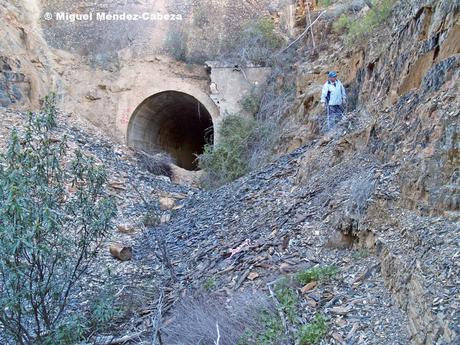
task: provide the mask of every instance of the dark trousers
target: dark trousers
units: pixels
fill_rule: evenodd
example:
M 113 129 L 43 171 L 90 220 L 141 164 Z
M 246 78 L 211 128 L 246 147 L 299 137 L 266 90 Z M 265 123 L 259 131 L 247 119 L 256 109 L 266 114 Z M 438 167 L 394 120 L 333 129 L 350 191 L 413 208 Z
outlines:
M 335 127 L 336 125 L 342 118 L 345 110 L 343 105 L 328 105 L 327 108 L 327 120 L 328 128 L 329 130 Z

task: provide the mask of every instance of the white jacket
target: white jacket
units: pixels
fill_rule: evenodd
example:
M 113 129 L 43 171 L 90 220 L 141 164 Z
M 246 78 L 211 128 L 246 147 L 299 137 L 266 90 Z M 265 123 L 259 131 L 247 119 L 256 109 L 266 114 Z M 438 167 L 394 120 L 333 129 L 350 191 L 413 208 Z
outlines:
M 326 99 L 327 97 L 328 92 L 330 92 L 330 95 L 328 105 L 341 105 L 346 102 L 346 94 L 345 89 L 340 81 L 338 80 L 333 84 L 328 80 L 324 85 L 322 89 L 321 100 L 322 103 L 327 103 Z

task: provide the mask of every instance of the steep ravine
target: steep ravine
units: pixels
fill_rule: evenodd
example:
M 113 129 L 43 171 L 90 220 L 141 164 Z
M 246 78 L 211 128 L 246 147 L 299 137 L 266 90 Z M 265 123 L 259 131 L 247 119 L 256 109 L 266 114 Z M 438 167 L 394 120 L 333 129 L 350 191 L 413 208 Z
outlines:
M 396 311 L 386 310 L 396 322 L 385 325 L 386 338 L 379 339 L 374 330 L 361 319 L 361 344 L 454 344 L 460 341 L 459 267 L 460 221 L 459 155 L 460 87 L 459 4 L 451 1 L 412 1 L 397 5 L 384 37 L 377 32 L 363 48 L 327 56 L 331 49 L 340 49 L 340 41 L 313 61 L 307 61 L 299 76 L 303 88 L 295 116 L 301 119 L 301 126 L 286 147 L 294 144 L 298 150 L 262 170 L 213 192 L 203 192 L 184 203 L 184 207 L 172 215 L 171 223 L 163 227 L 172 250 L 178 258 L 188 256 L 177 267 L 189 285 L 198 289 L 204 278 L 217 276 L 222 290 L 258 287 L 263 290 L 266 283 L 285 271 L 296 270 L 300 266 L 335 262 L 346 271 L 346 266 L 336 257 L 347 258 L 347 250 L 329 249 L 338 247 L 367 248 L 374 256 L 378 274 L 408 322 L 400 321 Z M 321 78 L 316 71 L 336 66 L 353 92 L 355 109 L 334 132 L 324 135 L 318 131 L 318 84 Z M 226 259 L 226 251 L 240 246 L 249 240 L 249 247 L 232 262 Z M 397 326 L 407 330 L 407 340 Z M 394 333 L 401 335 L 399 339 L 387 338 Z M 376 292 L 367 286 L 370 296 Z M 338 302 L 347 306 L 347 298 Z M 285 268 L 286 261 L 295 268 Z M 351 314 L 360 310 L 356 305 Z
M 299 292 L 302 300 L 301 322 L 309 322 L 314 314 L 321 313 L 327 317 L 329 328 L 323 344 L 460 344 L 460 338 L 460 41 L 459 2 L 450 0 L 428 1 L 412 0 L 399 2 L 388 22 L 361 45 L 345 47 L 339 36 L 331 34 L 330 46 L 297 64 L 297 99 L 287 119 L 283 141 L 279 148 L 281 157 L 263 168 L 216 190 L 207 191 L 175 183 L 167 176 L 153 176 L 131 150 L 108 137 L 107 132 L 82 121 L 79 114 L 61 113 L 58 135 L 68 134 L 72 150 L 78 147 L 106 165 L 110 172 L 109 191 L 117 200 L 119 213 L 110 239 L 134 247 L 134 260 L 121 263 L 114 260 L 106 250 L 96 259 L 97 267 L 88 280 L 88 287 L 104 285 L 99 272 L 109 270 L 111 282 L 119 287 L 116 296 L 128 309 L 125 322 L 112 331 L 112 335 L 141 334 L 132 344 L 151 343 L 152 321 L 160 294 L 164 294 L 162 337 L 165 344 L 177 344 L 180 337 L 180 303 L 196 295 L 227 302 L 247 290 L 269 296 L 269 284 L 306 268 L 337 265 L 339 272 L 335 278 Z M 83 79 L 90 75 L 101 76 L 110 84 L 113 76 L 109 71 L 94 71 L 86 65 L 82 74 L 72 56 L 56 69 L 67 78 L 59 79 L 54 73 L 52 54 L 46 50 L 38 29 L 20 29 L 23 22 L 34 21 L 21 12 L 22 6 L 1 2 L 1 10 L 9 24 L 0 29 L 10 39 L 1 42 L 0 102 L 2 107 L 37 107 L 40 99 L 59 82 L 69 82 L 74 74 Z M 318 91 L 324 78 L 320 71 L 337 68 L 350 93 L 350 112 L 335 130 L 325 133 L 320 130 L 323 119 L 318 102 Z M 0 109 L 2 146 L 11 127 L 21 127 L 26 118 L 24 114 L 10 109 Z M 160 218 L 160 226 L 145 226 L 145 214 L 153 210 Z M 331 30 L 332 21 L 325 18 L 320 27 Z M 231 331 L 221 325 L 223 334 Z M 34 13 L 33 7 L 23 13 Z

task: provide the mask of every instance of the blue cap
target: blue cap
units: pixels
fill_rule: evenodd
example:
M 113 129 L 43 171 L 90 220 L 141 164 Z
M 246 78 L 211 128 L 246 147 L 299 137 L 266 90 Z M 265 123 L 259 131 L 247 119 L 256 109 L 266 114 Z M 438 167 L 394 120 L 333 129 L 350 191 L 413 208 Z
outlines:
M 337 77 L 337 73 L 335 71 L 331 71 L 328 73 L 328 77 L 333 78 Z

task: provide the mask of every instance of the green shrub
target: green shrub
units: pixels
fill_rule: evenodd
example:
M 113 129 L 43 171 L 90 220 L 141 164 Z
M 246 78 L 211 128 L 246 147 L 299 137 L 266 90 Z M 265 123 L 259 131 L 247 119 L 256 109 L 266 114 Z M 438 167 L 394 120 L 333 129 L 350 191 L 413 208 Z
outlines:
M 271 312 L 267 310 L 263 310 L 258 321 L 258 325 L 255 329 L 247 330 L 244 335 L 237 343 L 237 345 L 274 345 L 281 344 L 285 338 L 284 333 L 284 327 L 282 322 L 279 316 L 275 313 Z
M 41 344 L 46 345 L 65 344 L 72 345 L 77 343 L 84 338 L 88 331 L 88 325 L 86 320 L 83 315 L 79 314 L 80 315 L 70 315 L 66 317 L 65 322 L 61 323 L 53 332 L 43 338 Z
M 362 259 L 366 258 L 370 256 L 370 253 L 368 249 L 366 248 L 360 248 L 352 254 L 352 256 L 355 260 Z
M 248 95 L 241 100 L 241 105 L 243 109 L 253 115 L 258 112 L 260 100 L 255 96 L 253 95 Z
M 340 17 L 333 23 L 333 30 L 337 33 L 342 33 L 349 30 L 349 29 L 353 22 L 350 18 L 346 13 L 342 13 Z
M 273 19 L 269 17 L 261 17 L 255 22 L 254 26 L 254 30 L 248 30 L 256 35 L 254 36 L 259 36 L 260 41 L 265 45 L 274 49 L 281 48 L 282 40 L 276 32 L 275 29 L 275 25 Z
M 299 345 L 311 345 L 318 344 L 321 340 L 327 333 L 328 328 L 325 317 L 320 314 L 316 314 L 312 322 L 301 327 L 298 333 Z
M 335 266 L 327 266 L 323 267 L 314 267 L 297 273 L 295 277 L 296 281 L 300 284 L 303 285 L 307 284 L 312 281 L 323 281 L 333 277 L 339 272 L 339 268 Z
M 273 57 L 279 50 L 282 46 L 284 42 L 282 38 L 276 31 L 275 25 L 272 18 L 264 16 L 249 21 L 240 27 L 240 33 L 235 34 L 228 38 L 223 49 L 223 58 L 228 60 L 235 61 L 243 65 L 253 64 L 263 66 L 272 64 Z
M 203 182 L 205 186 L 210 187 L 218 186 L 232 181 L 250 171 L 248 161 L 250 153 L 251 144 L 254 143 L 261 134 L 260 129 L 255 120 L 232 115 L 223 118 L 219 131 L 219 143 L 216 145 L 205 145 L 203 154 L 198 156 L 198 163 L 200 168 L 205 170 L 207 174 Z
M 287 318 L 291 322 L 295 322 L 297 315 L 297 306 L 299 301 L 298 296 L 295 290 L 291 288 L 287 287 L 277 287 L 275 290 L 275 295 L 277 299 L 280 303 Z
M 367 11 L 364 16 L 354 21 L 347 21 L 344 19 L 342 19 L 342 24 L 347 24 L 342 28 L 346 29 L 347 33 L 345 38 L 346 42 L 350 43 L 362 39 L 365 35 L 369 33 L 376 27 L 387 19 L 391 13 L 395 0 L 372 0 L 372 8 Z M 339 19 L 342 18 L 343 14 Z
M 210 292 L 216 289 L 217 285 L 216 279 L 214 277 L 210 277 L 204 282 L 203 287 L 203 289 L 209 292 Z
M 0 320 L 9 343 L 26 344 L 73 344 L 86 330 L 81 318 L 73 315 L 69 308 L 69 303 L 82 278 L 88 271 L 91 263 L 108 232 L 115 212 L 114 201 L 106 196 L 104 186 L 107 180 L 107 172 L 77 150 L 71 162 L 67 165 L 66 140 L 55 143 L 50 136 L 55 125 L 55 114 L 54 97 L 48 97 L 44 104 L 45 108 L 41 113 L 34 115 L 30 112 L 28 122 L 22 135 L 14 129 L 6 151 L 0 158 Z
M 261 322 L 262 330 L 256 337 L 256 345 L 266 345 L 279 344 L 281 339 L 283 338 L 283 332 L 284 330 L 282 322 L 278 315 L 271 313 L 263 312 L 261 316 Z
M 154 227 L 160 225 L 161 221 L 161 218 L 156 211 L 152 209 L 148 209 L 142 218 L 142 222 L 145 226 L 150 227 Z
M 103 286 L 98 292 L 96 296 L 91 299 L 91 304 L 87 322 L 92 331 L 107 332 L 114 324 L 116 320 L 122 317 L 123 311 L 121 307 L 116 303 L 115 288 L 113 284 L 109 283 Z

